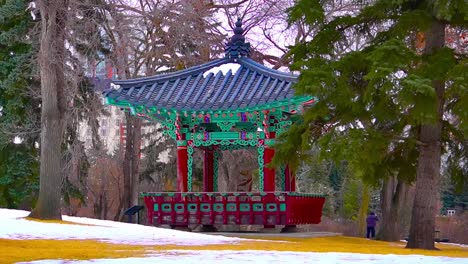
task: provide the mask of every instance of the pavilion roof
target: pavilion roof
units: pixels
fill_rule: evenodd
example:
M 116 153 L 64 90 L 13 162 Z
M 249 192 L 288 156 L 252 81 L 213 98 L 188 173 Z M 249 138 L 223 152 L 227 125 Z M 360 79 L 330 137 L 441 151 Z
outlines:
M 119 105 L 142 106 L 149 108 L 180 111 L 229 111 L 245 109 L 264 109 L 296 103 L 304 103 L 312 98 L 307 96 L 295 96 L 292 86 L 297 80 L 297 76 L 265 67 L 249 58 L 250 50 L 250 44 L 245 42 L 240 21 L 238 21 L 231 41 L 227 44 L 225 57 L 197 66 L 171 73 L 161 74 L 149 77 L 126 80 L 112 81 L 116 88 L 103 92 L 109 104 Z M 228 70 L 224 75 L 222 68 L 232 67 L 231 63 L 237 64 L 237 71 Z

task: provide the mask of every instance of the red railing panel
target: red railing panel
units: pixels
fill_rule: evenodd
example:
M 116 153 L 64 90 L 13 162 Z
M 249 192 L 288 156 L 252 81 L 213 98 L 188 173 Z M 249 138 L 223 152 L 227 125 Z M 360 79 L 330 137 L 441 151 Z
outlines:
M 244 193 L 182 193 L 141 193 L 147 209 L 148 223 L 158 225 L 167 224 L 175 226 L 194 224 L 212 225 L 217 224 L 233 224 L 282 225 L 315 224 L 320 223 L 325 197 L 320 195 L 303 194 L 292 192 Z M 156 204 L 157 210 L 153 210 Z M 202 204 L 205 205 L 202 210 Z
M 286 196 L 286 204 L 288 213 L 287 216 L 287 225 L 310 224 L 317 224 L 321 222 L 321 219 L 323 207 L 325 201 L 325 197 L 307 195 L 307 194 L 302 195 L 297 193 L 295 194 Z

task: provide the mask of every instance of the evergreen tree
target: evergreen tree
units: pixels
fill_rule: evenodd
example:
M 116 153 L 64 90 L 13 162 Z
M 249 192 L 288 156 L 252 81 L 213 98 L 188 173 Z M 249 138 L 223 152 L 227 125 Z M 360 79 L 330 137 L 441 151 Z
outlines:
M 40 101 L 28 95 L 38 86 L 33 80 L 33 68 L 31 62 L 33 52 L 32 43 L 35 39 L 29 31 L 33 26 L 32 18 L 27 9 L 28 1 L 18 0 L 0 0 L 0 205 L 16 209 L 23 200 L 31 201 L 38 186 L 38 154 L 34 144 L 37 140 L 39 133 L 38 127 L 39 119 L 37 114 Z
M 30 202 L 35 199 L 35 195 L 39 187 L 37 155 L 35 151 L 25 144 L 18 144 L 10 143 L 2 148 L 0 152 L 0 207 L 15 208 L 19 208 L 22 202 Z
M 462 213 L 468 209 L 468 182 L 465 182 L 465 186 L 462 186 L 462 188 L 457 188 L 456 183 L 453 182 L 450 176 L 448 171 L 444 171 L 442 179 L 441 194 L 441 199 L 442 203 L 441 214 L 446 214 L 448 209 L 455 209 L 457 214 Z
M 435 208 L 439 183 L 441 149 L 453 154 L 452 167 L 462 182 L 466 177 L 461 169 L 464 156 L 454 154 L 465 153 L 466 148 L 468 102 L 466 73 L 468 69 L 467 53 L 458 53 L 445 44 L 445 29 L 449 27 L 468 27 L 468 6 L 464 0 L 454 1 L 376 1 L 361 10 L 359 14 L 342 13 L 330 19 L 324 16 L 324 8 L 319 1 L 301 0 L 290 11 L 291 21 L 302 20 L 319 28 L 317 34 L 309 41 L 294 46 L 291 51 L 294 62 L 292 69 L 301 72 L 296 89 L 299 94 L 315 95 L 319 103 L 304 112 L 302 123 L 295 125 L 281 138 L 276 158 L 296 165 L 312 144 L 319 143 L 321 150 L 322 158 L 332 158 L 338 161 L 347 160 L 350 166 L 369 183 L 377 184 L 381 178 L 393 177 L 410 182 L 416 180 L 416 194 L 412 217 L 408 247 L 434 249 Z M 345 41 L 357 32 L 367 35 L 366 43 L 361 50 L 344 53 L 337 52 Z M 418 36 L 424 36 L 422 47 L 417 45 Z

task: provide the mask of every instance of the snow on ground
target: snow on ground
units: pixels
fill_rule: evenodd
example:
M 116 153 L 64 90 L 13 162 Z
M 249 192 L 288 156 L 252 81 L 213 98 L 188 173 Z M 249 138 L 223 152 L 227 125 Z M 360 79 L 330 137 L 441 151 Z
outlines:
M 84 218 L 63 216 L 63 220 L 83 224 L 83 225 L 44 223 L 23 219 L 30 213 L 26 211 L 0 209 L 0 238 L 13 239 L 95 239 L 112 243 L 150 245 L 170 244 L 187 245 L 199 245 L 229 243 L 236 243 L 243 239 L 184 232 L 147 226 Z M 90 264 L 108 263 L 112 264 L 129 263 L 136 264 L 153 263 L 176 264 L 205 263 L 203 264 L 218 263 L 228 264 L 247 263 L 263 264 L 280 263 L 296 264 L 321 263 L 330 264 L 334 263 L 385 264 L 399 264 L 403 263 L 422 264 L 468 264 L 468 258 L 433 257 L 417 255 L 389 255 L 345 253 L 283 252 L 275 251 L 236 251 L 230 250 L 218 251 L 202 250 L 198 251 L 190 250 L 171 250 L 151 253 L 148 257 L 113 259 L 97 259 L 86 261 L 54 260 L 43 260 L 28 263 L 43 264 L 63 264 L 67 263 Z
M 30 213 L 27 211 L 0 209 L 0 238 L 13 239 L 94 239 L 111 243 L 141 245 L 157 245 L 166 244 L 189 245 L 199 245 L 229 243 L 236 243 L 242 239 L 207 235 L 147 226 L 94 219 L 75 217 L 63 216 L 63 220 L 87 225 L 79 225 L 47 223 L 32 221 L 22 219 Z
M 274 251 L 193 251 L 177 250 L 164 252 L 149 257 L 143 258 L 109 259 L 99 259 L 88 261 L 58 261 L 50 260 L 30 262 L 36 264 L 70 264 L 74 263 L 79 264 L 125 264 L 129 263 L 136 264 L 165 263 L 164 264 L 182 264 L 216 263 L 231 264 L 244 263 L 267 264 L 277 263 L 292 264 L 315 264 L 319 263 L 328 264 L 336 264 L 340 263 L 353 264 L 401 264 L 405 263 L 418 264 L 468 264 L 467 259 L 460 258 L 438 257 L 431 257 L 416 255 L 389 255 L 341 253 L 282 252 Z

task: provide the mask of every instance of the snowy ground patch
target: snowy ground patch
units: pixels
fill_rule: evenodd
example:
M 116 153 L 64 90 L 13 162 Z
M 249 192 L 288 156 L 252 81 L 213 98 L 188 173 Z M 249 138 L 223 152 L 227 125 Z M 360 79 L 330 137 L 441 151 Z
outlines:
M 111 243 L 141 245 L 164 245 L 168 244 L 185 245 L 202 245 L 215 244 L 236 243 L 242 239 L 207 235 L 166 229 L 148 226 L 93 219 L 67 216 L 63 216 L 63 220 L 87 225 L 75 225 L 37 222 L 24 219 L 30 213 L 27 211 L 0 209 L 0 238 L 11 239 L 94 239 Z
M 351 242 L 353 247 L 368 247 L 372 254 L 354 253 L 316 252 L 310 247 L 304 249 L 304 251 L 292 252 L 294 249 L 288 245 L 280 245 L 284 248 L 274 250 L 267 245 L 267 249 L 251 250 L 250 240 L 185 232 L 146 226 L 85 218 L 63 216 L 64 221 L 73 222 L 80 225 L 38 222 L 24 219 L 30 212 L 25 211 L 0 209 L 0 239 L 15 239 L 20 240 L 37 239 L 60 240 L 76 239 L 81 240 L 92 239 L 116 244 L 137 245 L 144 245 L 143 253 L 138 255 L 131 249 L 129 256 L 111 259 L 114 255 L 107 255 L 97 260 L 98 256 L 82 258 L 91 260 L 77 260 L 73 257 L 61 257 L 57 255 L 63 248 L 59 246 L 47 247 L 59 250 L 57 254 L 50 254 L 42 260 L 21 263 L 60 264 L 64 263 L 93 264 L 108 263 L 112 264 L 129 263 L 164 263 L 171 264 L 182 263 L 186 264 L 195 263 L 209 264 L 214 263 L 232 264 L 236 263 L 251 263 L 260 264 L 283 263 L 293 264 L 306 263 L 321 263 L 398 264 L 402 263 L 431 264 L 445 263 L 449 264 L 468 264 L 468 258 L 461 258 L 467 254 L 456 255 L 452 257 L 412 255 L 380 254 L 374 254 L 376 244 L 362 244 Z M 17 246 L 18 253 L 15 261 L 24 261 L 24 247 Z M 229 248 L 222 250 L 213 250 L 213 247 L 222 246 L 228 244 Z M 247 250 L 232 249 L 244 244 L 248 246 Z M 28 260 L 42 258 L 36 258 L 38 250 L 31 250 L 33 257 Z M 273 241 L 257 241 L 255 243 L 273 243 Z M 174 248 L 166 247 L 163 245 L 180 245 Z M 348 240 L 354 240 L 359 238 L 344 238 Z M 4 241 L 8 247 L 11 241 Z M 196 250 L 197 246 L 202 250 Z M 153 245 L 157 247 L 146 247 Z M 1 258 L 0 263 L 4 263 Z

